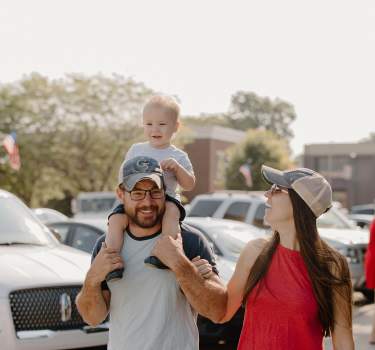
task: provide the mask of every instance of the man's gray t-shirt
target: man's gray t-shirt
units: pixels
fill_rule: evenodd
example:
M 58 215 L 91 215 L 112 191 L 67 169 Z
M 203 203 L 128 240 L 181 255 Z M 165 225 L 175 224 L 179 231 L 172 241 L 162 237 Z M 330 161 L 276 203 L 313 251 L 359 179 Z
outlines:
M 159 162 L 166 159 L 171 158 L 175 159 L 179 164 L 189 172 L 193 174 L 193 168 L 190 160 L 187 153 L 172 145 L 166 148 L 160 149 L 152 147 L 147 141 L 142 143 L 137 143 L 132 145 L 128 151 L 125 158 L 125 162 L 130 159 L 139 156 L 147 156 L 155 159 Z M 164 178 L 166 189 L 167 194 L 179 200 L 178 185 L 176 177 L 174 173 L 170 171 L 164 171 Z
M 188 302 L 181 290 L 172 271 L 155 269 L 144 264 L 144 259 L 149 256 L 154 245 L 159 236 L 160 232 L 151 236 L 139 238 L 128 232 L 124 235 L 124 243 L 121 254 L 125 264 L 125 271 L 122 279 L 114 282 L 102 282 L 102 288 L 111 290 L 109 342 L 108 350 L 199 350 L 199 336 L 196 323 L 197 315 Z M 188 258 L 192 259 L 198 255 L 215 265 L 212 250 L 207 241 L 199 232 L 186 225 L 182 224 L 182 232 L 184 251 Z M 94 257 L 100 248 L 104 235 L 97 243 L 93 253 Z

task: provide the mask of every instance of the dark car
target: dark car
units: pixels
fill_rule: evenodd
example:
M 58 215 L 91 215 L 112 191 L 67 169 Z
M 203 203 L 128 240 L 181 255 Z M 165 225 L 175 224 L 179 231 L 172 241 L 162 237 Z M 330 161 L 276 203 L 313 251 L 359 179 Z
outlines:
M 54 231 L 58 233 L 59 238 L 62 243 L 77 249 L 82 250 L 86 252 L 91 253 L 96 242 L 99 237 L 105 233 L 104 229 L 95 225 L 90 224 L 83 222 L 72 220 L 67 220 L 65 221 L 60 221 L 46 224 Z

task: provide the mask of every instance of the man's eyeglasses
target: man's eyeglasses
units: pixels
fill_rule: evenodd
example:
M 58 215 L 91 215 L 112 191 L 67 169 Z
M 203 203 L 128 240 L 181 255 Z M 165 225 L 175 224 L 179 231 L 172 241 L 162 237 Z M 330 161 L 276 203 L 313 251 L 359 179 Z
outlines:
M 280 193 L 288 193 L 288 190 L 286 188 L 279 186 L 275 184 L 273 184 L 269 190 L 270 194 L 272 195 Z
M 164 195 L 164 191 L 163 189 L 159 189 L 143 190 L 135 189 L 137 190 L 129 191 L 125 191 L 129 193 L 132 200 L 137 201 L 143 200 L 146 196 L 146 193 L 149 193 L 152 199 L 161 199 Z

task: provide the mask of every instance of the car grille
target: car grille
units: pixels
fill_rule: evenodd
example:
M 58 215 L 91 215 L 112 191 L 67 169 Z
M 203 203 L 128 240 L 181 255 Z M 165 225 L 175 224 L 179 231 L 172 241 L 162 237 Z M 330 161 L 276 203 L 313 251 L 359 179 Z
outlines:
M 63 287 L 52 287 L 18 290 L 10 293 L 9 297 L 12 315 L 16 331 L 43 330 L 41 329 L 60 330 L 75 329 L 82 328 L 85 324 L 78 312 L 75 303 L 75 299 L 82 286 L 65 286 Z M 60 296 L 64 293 L 70 296 L 71 304 L 71 318 L 63 323 L 61 313 Z

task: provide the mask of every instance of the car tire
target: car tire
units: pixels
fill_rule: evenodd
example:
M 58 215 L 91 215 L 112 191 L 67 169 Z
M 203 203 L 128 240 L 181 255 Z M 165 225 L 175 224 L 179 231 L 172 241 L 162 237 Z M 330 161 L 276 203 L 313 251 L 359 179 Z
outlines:
M 372 289 L 363 288 L 361 291 L 361 292 L 366 299 L 368 301 L 372 303 L 373 301 L 374 303 L 374 290 Z

